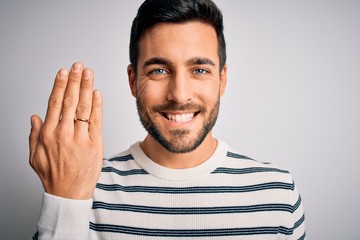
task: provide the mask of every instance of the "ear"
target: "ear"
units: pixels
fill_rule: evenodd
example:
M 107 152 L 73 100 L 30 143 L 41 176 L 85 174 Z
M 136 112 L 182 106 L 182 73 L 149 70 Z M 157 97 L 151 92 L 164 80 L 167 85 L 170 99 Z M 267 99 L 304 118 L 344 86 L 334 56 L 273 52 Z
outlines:
M 137 93 L 136 88 L 137 90 L 136 81 L 136 76 L 135 71 L 130 63 L 127 68 L 128 79 L 131 92 L 134 97 L 136 97 L 136 91 Z
M 220 96 L 224 96 L 222 95 L 224 94 L 227 82 L 227 65 L 226 63 L 221 71 L 220 76 Z

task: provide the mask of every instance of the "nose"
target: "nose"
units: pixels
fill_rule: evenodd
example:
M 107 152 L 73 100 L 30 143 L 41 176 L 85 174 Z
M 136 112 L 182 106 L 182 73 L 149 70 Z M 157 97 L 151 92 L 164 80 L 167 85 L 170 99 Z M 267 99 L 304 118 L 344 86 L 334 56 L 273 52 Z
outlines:
M 191 80 L 187 78 L 185 74 L 179 73 L 173 75 L 168 84 L 168 89 L 167 100 L 175 102 L 181 104 L 188 102 L 192 99 L 193 90 L 191 86 Z

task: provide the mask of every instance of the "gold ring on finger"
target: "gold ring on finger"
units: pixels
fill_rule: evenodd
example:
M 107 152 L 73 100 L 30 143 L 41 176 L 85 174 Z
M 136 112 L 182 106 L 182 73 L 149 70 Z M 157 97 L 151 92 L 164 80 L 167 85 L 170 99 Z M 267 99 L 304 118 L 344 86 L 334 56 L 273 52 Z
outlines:
M 77 121 L 86 122 L 86 123 L 90 123 L 90 121 L 88 119 L 84 118 L 77 118 L 77 117 L 73 120 Z

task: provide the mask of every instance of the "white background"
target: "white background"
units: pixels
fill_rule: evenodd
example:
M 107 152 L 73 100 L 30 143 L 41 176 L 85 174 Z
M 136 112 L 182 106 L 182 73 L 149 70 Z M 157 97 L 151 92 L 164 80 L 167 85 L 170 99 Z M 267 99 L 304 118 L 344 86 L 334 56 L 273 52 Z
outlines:
M 216 0 L 224 15 L 229 70 L 228 87 L 221 103 L 220 117 L 214 131 L 215 135 L 243 153 L 258 160 L 272 162 L 278 166 L 290 170 L 302 195 L 305 209 L 308 239 L 358 239 L 360 223 L 359 165 L 360 155 L 360 0 L 292 0 Z M 143 138 L 146 134 L 139 121 L 127 82 L 128 47 L 131 22 L 141 1 L 97 0 L 83 1 L 40 1 L 0 0 L 0 96 L 1 112 L 0 177 L 1 205 L 0 239 L 30 239 L 34 232 L 41 204 L 43 190 L 39 179 L 28 164 L 28 139 L 30 115 L 35 113 L 44 116 L 54 77 L 60 67 L 69 67 L 75 61 L 80 60 L 95 70 L 96 86 L 102 90 L 104 97 L 104 125 L 105 155 L 110 156 L 126 148 L 132 143 Z

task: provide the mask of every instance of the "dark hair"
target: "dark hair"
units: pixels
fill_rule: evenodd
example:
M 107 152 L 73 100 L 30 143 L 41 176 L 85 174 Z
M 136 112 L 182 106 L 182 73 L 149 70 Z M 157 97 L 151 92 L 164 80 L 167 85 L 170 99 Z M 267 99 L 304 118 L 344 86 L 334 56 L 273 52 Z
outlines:
M 221 12 L 215 4 L 215 3 L 210 0 L 146 0 L 140 7 L 136 16 L 132 24 L 129 50 L 130 62 L 136 74 L 137 71 L 137 63 L 139 55 L 139 42 L 147 29 L 158 23 L 168 22 L 169 23 L 182 23 L 192 21 L 199 21 L 210 24 L 216 30 L 218 41 L 218 50 L 220 62 L 220 69 L 222 69 L 226 62 L 226 45 L 223 30 L 223 17 Z

